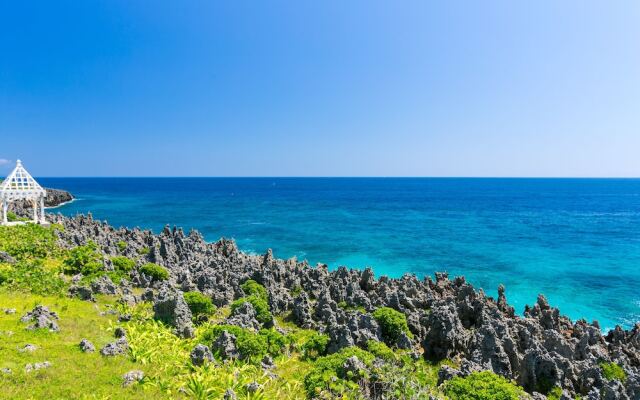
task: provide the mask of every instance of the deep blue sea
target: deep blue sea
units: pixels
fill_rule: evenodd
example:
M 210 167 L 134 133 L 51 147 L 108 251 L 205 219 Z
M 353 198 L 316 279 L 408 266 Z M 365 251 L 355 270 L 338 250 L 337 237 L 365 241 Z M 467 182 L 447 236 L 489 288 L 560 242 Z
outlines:
M 242 250 L 261 254 L 271 247 L 277 257 L 307 259 L 311 263 L 324 262 L 334 268 L 341 265 L 358 268 L 372 266 L 376 274 L 397 277 L 409 272 L 422 276 L 445 270 L 452 275 L 464 275 L 473 284 L 496 296 L 499 283 L 506 285 L 508 299 L 520 314 L 526 304 L 533 304 L 538 293 L 543 293 L 569 317 L 600 321 L 604 330 L 619 324 L 628 327 L 640 319 L 640 179 L 515 179 L 257 178 L 44 178 L 40 181 L 47 186 L 70 190 L 79 200 L 57 209 L 67 215 L 91 212 L 97 218 L 118 226 L 149 228 L 157 232 L 166 224 L 198 229 L 210 242 L 222 237 L 234 238 Z

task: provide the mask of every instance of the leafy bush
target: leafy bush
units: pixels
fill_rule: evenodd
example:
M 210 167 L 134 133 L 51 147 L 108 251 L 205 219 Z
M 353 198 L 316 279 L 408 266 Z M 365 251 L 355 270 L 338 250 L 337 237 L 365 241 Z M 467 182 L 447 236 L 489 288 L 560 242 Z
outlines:
M 254 308 L 256 312 L 256 319 L 263 324 L 267 324 L 272 322 L 273 316 L 270 311 L 270 308 L 268 304 L 268 295 L 266 290 L 264 287 L 253 280 L 248 280 L 240 286 L 247 296 L 234 301 L 231 305 L 231 310 L 232 312 L 246 302 L 249 302 Z
M 395 343 L 402 332 L 406 333 L 410 338 L 412 335 L 407 324 L 406 316 L 402 313 L 394 309 L 387 307 L 381 307 L 374 311 L 373 316 L 380 325 L 384 339 L 389 343 Z
M 265 338 L 267 343 L 267 354 L 274 356 L 278 356 L 286 352 L 289 347 L 293 344 L 293 339 L 288 336 L 282 334 L 274 329 L 262 329 L 258 332 L 258 336 L 261 336 Z
M 134 269 L 136 264 L 135 261 L 123 256 L 117 256 L 111 258 L 111 262 L 116 270 L 121 272 L 128 273 Z
M 602 370 L 604 377 L 609 380 L 617 380 L 623 382 L 625 381 L 627 376 L 625 371 L 623 370 L 621 366 L 615 363 L 611 362 L 612 363 L 601 363 L 600 366 Z
M 18 260 L 41 258 L 60 254 L 61 250 L 56 243 L 57 241 L 56 230 L 60 228 L 56 225 L 49 227 L 45 227 L 34 224 L 26 224 L 17 226 L 5 227 L 0 227 L 0 251 L 6 252 Z
M 121 252 L 125 251 L 128 246 L 128 244 L 124 241 L 119 241 L 117 244 L 118 250 Z
M 19 217 L 13 212 L 12 211 L 8 211 L 7 214 L 7 219 L 9 222 L 24 221 L 29 221 L 29 218 Z
M 286 349 L 292 343 L 291 339 L 272 329 L 261 329 L 257 334 L 251 331 L 234 325 L 215 325 L 210 328 L 202 335 L 201 339 L 210 344 L 214 342 L 225 330 L 236 337 L 236 343 L 237 349 L 241 356 L 241 358 L 250 362 L 258 362 L 267 354 L 276 357 L 282 354 Z
M 244 291 L 247 296 L 256 296 L 265 300 L 268 301 L 268 295 L 265 287 L 261 285 L 255 281 L 250 279 L 245 282 L 241 286 L 242 290 Z
M 59 277 L 59 273 L 55 270 L 48 270 L 43 264 L 42 260 L 28 260 L 21 261 L 10 267 L 0 268 L 0 285 L 16 291 L 29 292 L 39 295 L 63 295 L 66 291 L 67 283 Z
M 212 300 L 208 297 L 199 292 L 184 292 L 184 298 L 192 313 L 194 317 L 207 316 L 211 315 L 215 311 L 215 307 L 212 302 Z
M 163 267 L 159 265 L 152 263 L 148 263 L 140 267 L 140 272 L 144 273 L 145 275 L 149 276 L 154 280 L 159 281 L 163 281 L 169 279 L 169 272 Z
M 259 322 L 264 324 L 269 323 L 273 320 L 273 316 L 270 311 L 268 303 L 263 299 L 256 296 L 250 296 L 241 298 L 235 301 L 231 305 L 231 311 L 234 311 L 246 302 L 250 303 L 254 308 L 256 312 L 256 318 Z
M 483 371 L 481 372 L 475 372 L 464 378 L 460 377 L 456 377 L 452 379 L 445 384 L 445 394 L 452 400 L 518 400 L 524 391 L 514 383 L 490 371 Z
M 316 397 L 320 395 L 324 392 L 330 396 L 344 394 L 350 391 L 358 390 L 360 385 L 354 382 L 367 376 L 351 376 L 343 370 L 343 365 L 348 358 L 355 356 L 366 365 L 370 366 L 375 357 L 370 353 L 357 347 L 347 347 L 336 353 L 323 357 L 318 358 L 315 362 L 312 370 L 305 376 L 304 381 L 305 388 L 309 397 Z
M 67 274 L 76 274 L 81 273 L 86 276 L 94 275 L 103 270 L 104 268 L 101 255 L 97 251 L 97 246 L 94 242 L 90 242 L 83 246 L 79 246 L 69 251 L 68 255 L 64 260 L 64 272 Z
M 561 388 L 556 386 L 552 389 L 546 394 L 547 398 L 547 400 L 560 400 L 562 396 L 562 390 Z
M 302 349 L 303 354 L 305 358 L 315 359 L 315 358 L 326 355 L 327 347 L 328 343 L 330 339 L 328 335 L 314 332 L 312 336 L 303 344 Z
M 367 350 L 375 356 L 387 361 L 392 361 L 396 360 L 396 356 L 394 352 L 384 343 L 376 340 L 369 340 L 367 343 Z
M 296 297 L 299 295 L 303 292 L 303 290 L 302 286 L 298 285 L 296 285 L 290 290 L 290 294 L 292 297 Z
M 145 248 L 138 249 L 137 253 L 140 255 L 146 255 L 150 253 L 150 248 L 148 247 L 143 247 Z

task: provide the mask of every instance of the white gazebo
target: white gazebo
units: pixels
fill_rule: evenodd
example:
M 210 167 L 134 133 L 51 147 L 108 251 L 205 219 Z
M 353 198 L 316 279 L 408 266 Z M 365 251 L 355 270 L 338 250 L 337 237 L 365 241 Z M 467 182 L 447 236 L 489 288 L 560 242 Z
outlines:
M 14 169 L 0 185 L 0 199 L 2 203 L 2 224 L 5 225 L 11 224 L 8 221 L 8 209 L 9 203 L 13 201 L 26 200 L 32 202 L 33 212 L 33 223 L 46 224 L 44 209 L 44 200 L 46 196 L 46 192 L 26 170 L 23 166 L 20 160 L 18 160 Z

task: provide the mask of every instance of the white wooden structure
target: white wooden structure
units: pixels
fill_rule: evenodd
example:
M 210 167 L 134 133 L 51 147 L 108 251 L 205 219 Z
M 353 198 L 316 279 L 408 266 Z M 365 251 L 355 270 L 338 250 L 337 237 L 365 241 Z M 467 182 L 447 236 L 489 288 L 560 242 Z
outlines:
M 10 202 L 24 200 L 31 202 L 33 210 L 33 223 L 46 224 L 44 209 L 44 200 L 46 196 L 46 192 L 26 170 L 23 166 L 20 160 L 18 160 L 14 169 L 0 185 L 0 200 L 2 203 L 2 225 L 12 224 L 8 222 L 8 207 Z

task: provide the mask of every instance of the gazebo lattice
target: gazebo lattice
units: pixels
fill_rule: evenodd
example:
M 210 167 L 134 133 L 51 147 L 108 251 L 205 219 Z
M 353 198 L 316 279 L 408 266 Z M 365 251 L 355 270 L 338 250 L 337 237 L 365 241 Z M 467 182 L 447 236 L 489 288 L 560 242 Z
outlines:
M 26 170 L 23 166 L 20 160 L 18 160 L 14 169 L 0 185 L 0 199 L 2 203 L 2 224 L 8 224 L 8 209 L 9 203 L 13 201 L 26 200 L 31 202 L 33 207 L 33 222 L 38 223 L 46 223 L 44 209 L 44 200 L 46 196 L 46 192 Z

